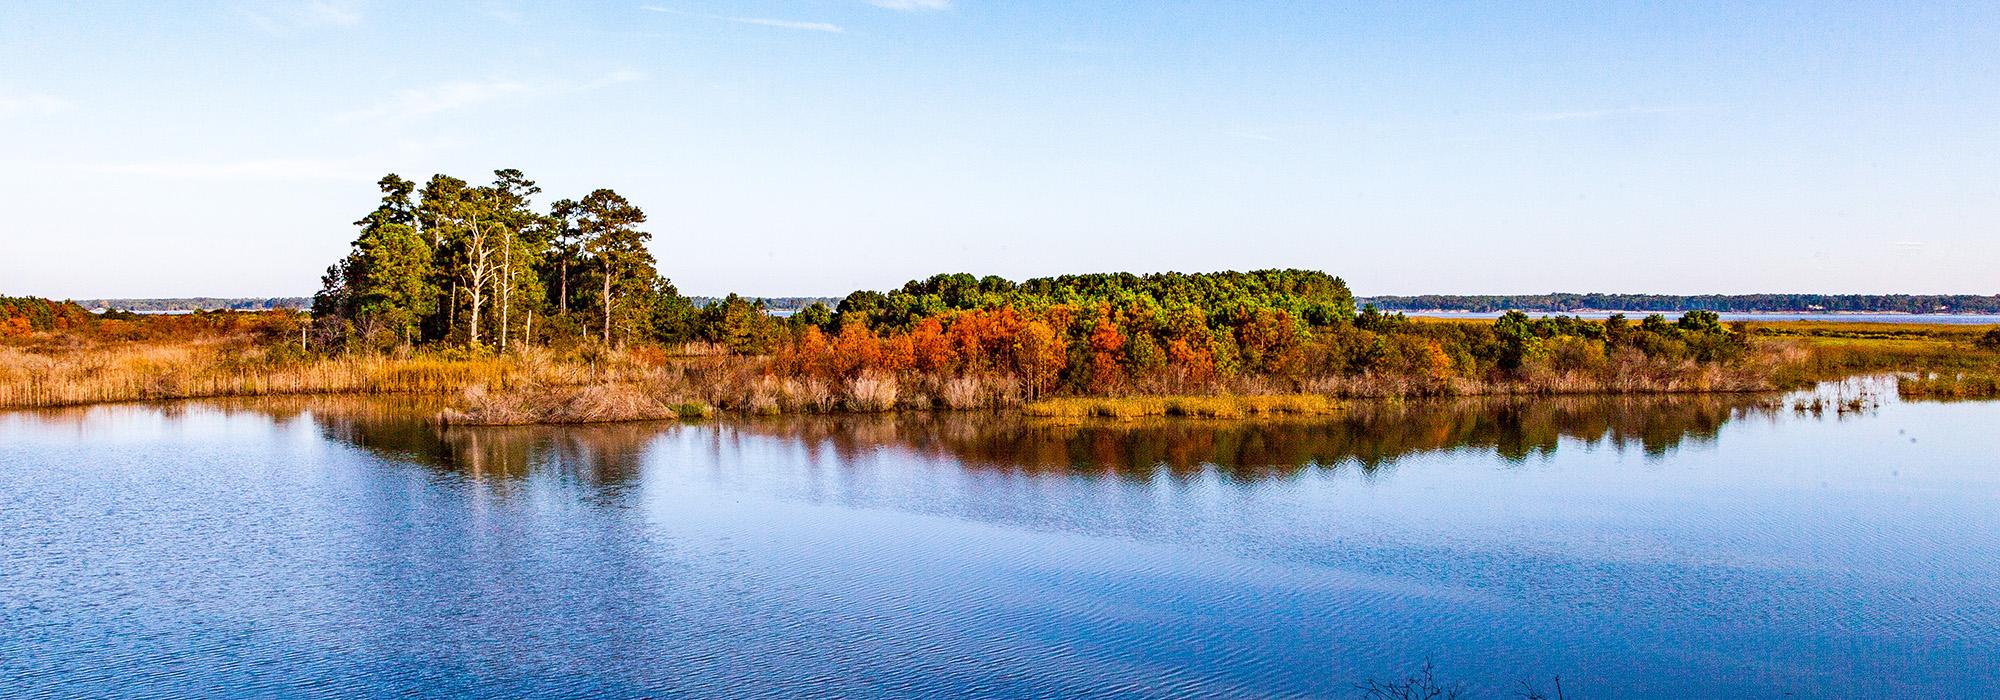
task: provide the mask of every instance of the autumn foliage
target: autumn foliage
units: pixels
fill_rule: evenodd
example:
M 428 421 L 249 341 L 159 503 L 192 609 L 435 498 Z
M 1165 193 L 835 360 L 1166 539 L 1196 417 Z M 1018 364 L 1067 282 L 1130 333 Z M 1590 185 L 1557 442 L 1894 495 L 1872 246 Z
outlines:
M 1312 271 L 1276 270 L 1250 273 L 1073 276 L 1014 283 L 998 278 L 942 275 L 889 292 L 856 292 L 835 312 L 794 318 L 790 342 L 780 344 L 768 369 L 772 376 L 807 378 L 837 384 L 866 377 L 903 377 L 935 385 L 958 378 L 1018 387 L 1024 399 L 1048 396 L 1301 392 L 1344 395 L 1431 395 L 1461 393 L 1694 390 L 1768 387 L 1766 368 L 1747 367 L 1751 347 L 1744 332 L 1723 327 L 1713 315 L 1695 311 L 1674 322 L 1655 315 L 1635 324 L 1621 317 L 1602 322 L 1565 317 L 1535 319 L 1516 312 L 1491 323 L 1424 322 L 1367 308 L 1356 311 L 1343 282 Z

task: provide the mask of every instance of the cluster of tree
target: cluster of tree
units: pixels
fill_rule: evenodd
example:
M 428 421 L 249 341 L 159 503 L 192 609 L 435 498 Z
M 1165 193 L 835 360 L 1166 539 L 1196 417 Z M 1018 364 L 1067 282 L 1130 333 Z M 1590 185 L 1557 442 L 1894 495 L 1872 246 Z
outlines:
M 309 308 L 311 299 L 302 297 L 242 298 L 186 297 L 182 298 L 114 298 L 77 300 L 77 303 L 88 309 L 119 310 L 144 313 L 232 310 L 238 311 L 299 310 Z
M 1750 348 L 1743 332 L 1723 326 L 1714 312 L 1691 311 L 1673 323 L 1656 314 L 1634 324 L 1621 315 L 1601 322 L 1571 317 L 1536 318 L 1514 311 L 1490 324 L 1414 323 L 1404 316 L 1367 307 L 1356 314 L 1345 285 L 1337 278 L 1310 271 L 1276 270 L 1247 273 L 1077 276 L 1013 283 L 999 278 L 944 275 L 908 284 L 894 292 L 858 292 L 847 297 L 836 311 L 810 308 L 789 318 L 792 341 L 779 349 L 776 366 L 779 372 L 836 379 L 871 372 L 913 372 L 952 376 L 1008 376 L 1021 382 L 1030 394 L 1194 390 L 1248 377 L 1301 384 L 1308 379 L 1380 373 L 1444 384 L 1453 379 L 1502 380 L 1537 367 L 1573 372 L 1604 372 L 1620 361 L 1733 363 Z
M 1694 310 L 1740 313 L 1761 312 L 1786 313 L 1839 312 L 1912 313 L 2000 313 L 2000 295 L 1886 295 L 1768 294 L 1680 296 L 1674 295 L 1580 293 L 1553 293 L 1537 295 L 1436 295 L 1372 297 L 1364 301 L 1384 309 L 1414 311 L 1421 310 L 1496 312 L 1518 309 L 1539 312 L 1616 311 L 1674 312 Z
M 61 302 L 35 297 L 14 297 L 0 296 L 0 337 L 19 337 L 38 332 L 48 332 L 83 327 L 91 321 L 93 315 L 81 306 L 73 302 Z
M 577 200 L 557 200 L 546 211 L 535 209 L 532 198 L 542 190 L 516 170 L 496 170 L 491 184 L 475 185 L 451 176 L 435 175 L 421 187 L 392 173 L 377 182 L 383 195 L 378 207 L 355 223 L 361 228 L 349 254 L 329 269 L 311 306 L 322 346 L 379 348 L 396 344 L 445 343 L 505 349 L 512 343 L 593 337 L 606 344 L 658 337 L 662 331 L 681 328 L 693 309 L 654 268 L 644 211 L 610 189 L 598 189 Z
M 872 327 L 907 329 L 923 319 L 951 311 L 1009 307 L 1032 312 L 1059 306 L 1077 308 L 1107 305 L 1119 308 L 1138 306 L 1168 314 L 1191 309 L 1207 315 L 1230 315 L 1258 309 L 1281 311 L 1314 324 L 1329 324 L 1354 316 L 1354 298 L 1342 279 L 1318 271 L 1285 269 L 1247 272 L 1130 274 L 1126 273 L 1088 274 L 1029 279 L 1018 284 L 997 276 L 975 277 L 969 274 L 943 274 L 908 283 L 890 292 L 857 291 L 842 299 L 836 310 L 840 318 L 861 317 Z M 826 314 L 809 306 L 798 314 L 814 321 Z

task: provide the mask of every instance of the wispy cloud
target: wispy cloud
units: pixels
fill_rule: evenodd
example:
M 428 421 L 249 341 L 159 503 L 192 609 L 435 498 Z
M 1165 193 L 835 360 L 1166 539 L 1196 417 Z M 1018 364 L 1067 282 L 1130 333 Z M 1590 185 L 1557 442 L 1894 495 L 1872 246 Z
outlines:
M 21 114 L 48 115 L 68 111 L 74 108 L 73 104 L 66 100 L 52 95 L 36 93 L 14 95 L 0 95 L 0 117 Z
M 360 24 L 364 18 L 359 0 L 267 0 L 241 4 L 236 7 L 238 14 L 253 27 L 270 34 L 283 35 L 297 30 L 324 27 L 351 27 Z
M 268 158 L 156 160 L 72 165 L 77 170 L 94 173 L 143 176 L 173 179 L 226 179 L 230 178 L 351 181 L 373 181 L 394 164 L 426 159 L 436 152 L 460 144 L 455 139 L 398 143 L 394 149 L 337 158 Z
M 456 81 L 426 88 L 400 90 L 392 97 L 373 106 L 339 115 L 341 120 L 357 120 L 383 118 L 411 119 L 446 111 L 509 98 L 567 94 L 601 89 L 616 85 L 644 80 L 645 75 L 636 71 L 618 70 L 588 81 L 536 83 L 509 79 L 494 79 L 482 81 Z
M 1282 140 L 1271 135 L 1257 131 L 1242 130 L 1224 132 L 1227 136 L 1243 139 L 1276 143 Z
M 1519 115 L 1524 120 L 1538 122 L 1573 121 L 1597 120 L 1617 117 L 1692 111 L 1696 107 L 1676 106 L 1631 106 L 1633 107 L 1605 108 L 1563 111 L 1536 112 Z
M 936 11 L 950 8 L 953 0 L 867 0 L 869 4 L 882 8 L 903 11 Z
M 250 178 L 366 181 L 371 178 L 371 172 L 352 159 L 247 159 L 220 161 L 151 161 L 84 165 L 79 168 L 87 172 L 161 177 L 177 179 Z
M 718 21 L 808 31 L 831 33 L 844 33 L 845 29 L 838 25 L 822 22 L 797 21 L 780 19 L 702 14 L 653 5 L 646 5 L 639 8 L 646 11 L 678 15 Z

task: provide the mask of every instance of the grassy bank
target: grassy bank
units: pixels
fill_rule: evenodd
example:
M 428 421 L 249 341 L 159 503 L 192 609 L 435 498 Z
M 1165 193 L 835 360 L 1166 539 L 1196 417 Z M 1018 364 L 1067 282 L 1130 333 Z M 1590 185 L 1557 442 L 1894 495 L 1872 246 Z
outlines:
M 114 402 L 245 396 L 320 394 L 451 394 L 476 386 L 505 391 L 531 386 L 581 385 L 632 379 L 646 369 L 628 360 L 596 361 L 538 353 L 501 357 L 443 353 L 405 356 L 353 355 L 310 357 L 246 343 L 204 340 L 166 344 L 119 343 L 72 348 L 40 349 L 0 347 L 0 407 L 45 407 Z
M 1909 398 L 1982 398 L 1996 396 L 1993 377 L 2000 376 L 2000 353 L 1975 345 L 1985 327 L 1773 321 L 1749 326 L 1750 350 L 1735 361 L 1706 363 L 1600 351 L 1569 357 L 1572 346 L 1554 343 L 1513 370 L 1469 373 L 1407 371 L 1395 368 L 1320 372 L 1294 377 L 1246 374 L 1175 382 L 1127 381 L 1111 399 L 1081 391 L 1039 392 L 1021 377 L 998 370 L 863 369 L 844 374 L 798 372 L 784 357 L 730 354 L 713 347 L 548 350 L 537 348 L 503 355 L 453 350 L 309 355 L 269 334 L 97 340 L 55 336 L 0 346 L 0 407 L 41 407 L 113 402 L 244 396 L 339 394 L 419 394 L 445 397 L 458 408 L 446 419 L 460 424 L 572 423 L 689 417 L 721 412 L 749 415 L 951 409 L 1021 409 L 1030 414 L 1054 417 L 1210 416 L 1322 413 L 1346 398 L 1460 395 L 1516 396 L 1744 392 L 1775 390 L 1867 372 L 1917 373 L 1901 390 Z

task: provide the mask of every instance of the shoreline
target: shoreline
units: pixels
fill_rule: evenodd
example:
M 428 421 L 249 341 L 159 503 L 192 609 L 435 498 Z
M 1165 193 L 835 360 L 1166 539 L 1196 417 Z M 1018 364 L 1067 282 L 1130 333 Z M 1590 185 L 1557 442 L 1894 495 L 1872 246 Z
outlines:
M 1165 370 L 1120 376 L 1103 387 L 1076 385 L 1042 388 L 1007 366 L 884 369 L 838 365 L 849 348 L 826 343 L 820 355 L 805 357 L 794 348 L 768 355 L 726 353 L 710 345 L 530 348 L 510 352 L 433 348 L 376 353 L 314 354 L 258 334 L 119 340 L 47 336 L 0 346 L 0 411 L 184 400 L 332 396 L 420 396 L 461 412 L 457 423 L 556 424 L 741 415 L 908 412 L 974 409 L 1020 409 L 1041 400 L 1105 404 L 1104 413 L 1207 411 L 1191 402 L 1238 402 L 1220 413 L 1257 412 L 1245 403 L 1303 396 L 1333 402 L 1378 398 L 1729 394 L 1783 391 L 1830 379 L 1890 371 L 1939 379 L 1914 390 L 1963 398 L 1998 394 L 1989 378 L 2000 375 L 2000 350 L 1984 347 L 1981 327 L 1959 324 L 1856 324 L 1804 321 L 1756 323 L 1743 331 L 1746 351 L 1735 360 L 1709 362 L 1620 354 L 1559 337 L 1515 369 L 1501 371 L 1453 358 L 1388 364 L 1364 370 L 1299 366 L 1278 372 L 1194 375 Z M 1419 332 L 1456 333 L 1454 321 L 1412 320 Z M 1098 368 L 1072 360 L 1073 373 Z

